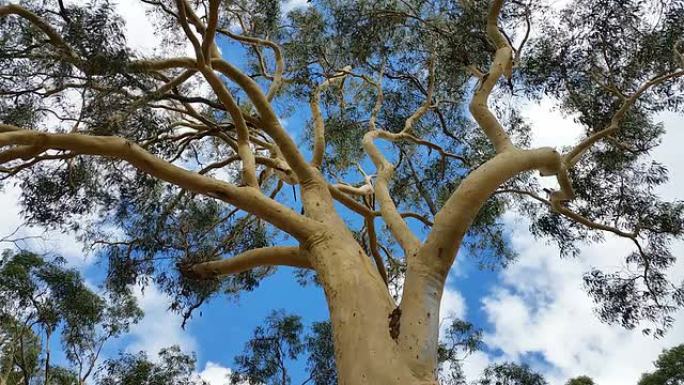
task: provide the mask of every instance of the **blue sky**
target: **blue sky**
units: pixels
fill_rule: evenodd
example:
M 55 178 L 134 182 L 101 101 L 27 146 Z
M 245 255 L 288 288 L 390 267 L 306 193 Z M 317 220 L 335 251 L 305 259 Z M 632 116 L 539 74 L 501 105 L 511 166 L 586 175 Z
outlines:
M 602 385 L 635 384 L 641 372 L 651 369 L 651 363 L 662 349 L 684 341 L 684 312 L 677 313 L 675 327 L 661 340 L 644 337 L 637 331 L 629 331 L 599 323 L 593 313 L 591 304 L 581 288 L 581 275 L 591 267 L 615 264 L 615 259 L 630 251 L 630 245 L 609 236 L 603 244 L 584 246 L 577 260 L 560 260 L 556 247 L 533 239 L 527 230 L 527 221 L 519 215 L 511 214 L 503 217 L 511 245 L 519 252 L 520 260 L 504 272 L 479 271 L 469 259 L 459 257 L 452 271 L 445 296 L 444 308 L 484 329 L 486 350 L 468 358 L 465 363 L 466 374 L 475 377 L 487 363 L 503 360 L 525 361 L 546 375 L 553 385 L 560 385 L 570 377 L 584 374 L 592 376 Z M 160 347 L 177 344 L 198 354 L 198 371 L 211 377 L 211 385 L 226 385 L 222 377 L 233 364 L 233 357 L 241 352 L 253 329 L 275 308 L 302 316 L 305 325 L 327 319 L 327 309 L 321 288 L 313 286 L 300 287 L 292 276 L 290 269 L 282 268 L 252 292 L 243 294 L 238 302 L 217 298 L 201 308 L 185 330 L 180 330 L 180 318 L 167 310 L 168 298 L 151 286 L 138 296 L 147 316 L 130 334 L 108 348 L 110 354 L 118 349 L 155 351 Z M 524 113 L 533 125 L 534 144 L 560 147 L 574 142 L 582 131 L 567 117 L 554 110 L 552 100 L 543 100 L 538 104 L 526 106 Z M 664 113 L 660 118 L 664 122 L 667 133 L 663 144 L 654 157 L 671 168 L 673 183 L 659 191 L 664 196 L 671 199 L 684 199 L 684 162 L 680 146 L 684 141 L 684 118 Z M 90 256 L 84 259 L 80 245 L 71 234 L 48 233 L 46 243 L 38 246 L 60 251 L 94 283 L 100 282 L 102 269 Z M 152 29 L 135 0 L 120 0 L 119 8 L 128 24 L 129 43 L 143 51 L 157 45 L 151 35 Z M 20 223 L 16 188 L 7 188 L 0 196 L 0 236 L 10 233 Z M 288 130 L 297 136 L 308 117 L 308 107 L 304 106 L 294 115 L 285 118 Z M 303 362 L 292 366 L 293 385 L 304 380 Z M 232 61 L 239 56 L 235 50 L 225 45 L 222 52 Z M 672 274 L 684 279 L 684 263 L 679 263 Z M 674 247 L 675 254 L 684 255 L 684 244 L 676 243 Z M 306 6 L 306 1 L 290 0 L 289 7 Z M 45 229 L 30 229 L 28 233 L 41 233 Z M 413 228 L 419 235 L 423 230 L 419 225 Z

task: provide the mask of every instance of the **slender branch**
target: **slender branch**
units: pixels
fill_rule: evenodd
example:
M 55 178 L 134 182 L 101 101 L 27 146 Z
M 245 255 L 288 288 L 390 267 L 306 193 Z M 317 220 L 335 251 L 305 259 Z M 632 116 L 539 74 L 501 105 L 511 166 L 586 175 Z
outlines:
M 366 226 L 369 240 L 369 247 L 376 266 L 385 284 L 388 285 L 388 277 L 386 269 L 382 257 L 379 253 L 378 248 L 377 236 L 376 236 L 374 220 L 373 218 L 367 218 L 365 222 L 366 222 Z
M 636 103 L 640 96 L 654 86 L 658 85 L 668 80 L 684 76 L 684 70 L 678 71 L 654 77 L 645 83 L 631 96 L 625 99 L 620 108 L 614 114 L 608 126 L 588 137 L 582 141 L 566 154 L 564 156 L 564 160 L 569 168 L 573 167 L 590 148 L 597 142 L 612 135 L 619 130 L 621 124 L 630 108 Z
M 615 227 L 610 226 L 592 221 L 592 220 L 572 211 L 558 202 L 554 202 L 550 200 L 546 199 L 531 191 L 508 188 L 496 191 L 495 194 L 502 194 L 509 193 L 523 195 L 533 199 L 548 206 L 551 210 L 585 226 L 592 229 L 610 232 L 616 235 L 633 240 L 637 238 L 638 234 L 634 232 L 626 232 Z
M 206 28 L 203 33 L 203 39 L 201 47 L 202 53 L 204 58 L 208 58 L 212 57 L 212 47 L 214 46 L 215 42 L 214 42 L 217 29 L 218 18 L 219 8 L 221 1 L 219 0 L 209 0 L 209 5 L 208 20 Z
M 281 47 L 273 41 L 250 36 L 236 34 L 226 29 L 223 28 L 218 31 L 233 39 L 238 41 L 256 46 L 264 46 L 268 47 L 273 51 L 276 67 L 275 72 L 272 78 L 272 82 L 267 93 L 267 100 L 270 101 L 276 96 L 283 84 L 283 75 L 285 68 L 284 60 Z M 263 65 L 262 61 L 259 62 Z
M 176 4 L 178 9 L 178 21 L 186 36 L 191 43 L 194 49 L 197 60 L 200 64 L 206 63 L 201 44 L 190 27 L 188 23 L 187 11 L 190 7 L 185 0 L 176 0 Z
M 320 168 L 322 164 L 325 151 L 325 129 L 323 117 L 320 108 L 320 103 L 321 93 L 326 90 L 329 86 L 343 81 L 349 71 L 351 71 L 351 67 L 347 66 L 342 70 L 329 77 L 324 81 L 313 89 L 310 98 L 310 107 L 313 121 L 314 141 L 313 157 L 311 163 L 313 167 Z
M 428 86 L 425 99 L 423 103 L 410 117 L 406 119 L 404 127 L 400 133 L 411 134 L 414 123 L 427 113 L 432 106 L 432 101 L 434 92 L 435 84 L 435 72 L 434 68 L 435 64 L 435 60 L 434 57 L 431 57 L 428 62 Z
M 394 172 L 394 167 L 383 155 L 374 142 L 375 138 L 380 138 L 392 141 L 398 140 L 402 135 L 380 130 L 374 130 L 366 133 L 363 138 L 363 147 L 371 159 L 375 166 L 377 171 L 377 180 L 375 184 L 375 192 L 376 200 L 380 206 L 380 211 L 392 234 L 397 240 L 406 254 L 413 253 L 420 245 L 420 241 L 410 229 L 399 213 L 389 191 L 389 182 Z
M 501 153 L 514 147 L 509 137 L 506 133 L 502 125 L 488 107 L 488 100 L 499 78 L 506 73 L 512 65 L 512 49 L 506 45 L 496 51 L 493 63 L 491 65 L 488 74 L 484 75 L 478 89 L 476 90 L 469 106 L 472 115 L 493 145 L 497 153 Z
M 7 4 L 9 5 L 0 6 L 0 18 L 9 15 L 16 15 L 25 19 L 45 33 L 50 40 L 51 44 L 63 51 L 70 59 L 76 59 L 76 55 L 74 54 L 73 50 L 63 39 L 58 32 L 45 21 L 36 14 L 17 4 Z

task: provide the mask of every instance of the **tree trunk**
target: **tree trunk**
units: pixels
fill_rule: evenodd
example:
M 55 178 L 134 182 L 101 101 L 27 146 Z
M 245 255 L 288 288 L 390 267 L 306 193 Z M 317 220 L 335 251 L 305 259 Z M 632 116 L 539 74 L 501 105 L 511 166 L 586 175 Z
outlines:
M 318 274 L 327 298 L 333 330 L 339 385 L 394 385 L 405 384 L 436 385 L 434 368 L 427 373 L 416 373 L 406 358 L 406 349 L 400 344 L 401 326 L 400 312 L 390 295 L 376 268 L 349 231 L 343 226 L 331 226 L 311 240 L 309 247 L 311 261 Z M 436 354 L 436 352 L 424 352 L 428 354 Z

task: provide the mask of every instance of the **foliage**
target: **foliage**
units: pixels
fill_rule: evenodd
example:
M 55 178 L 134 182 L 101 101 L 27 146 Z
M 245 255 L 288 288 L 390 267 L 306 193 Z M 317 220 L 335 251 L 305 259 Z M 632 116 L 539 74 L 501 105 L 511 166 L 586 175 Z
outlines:
M 401 319 L 422 305 L 437 307 L 421 315 L 438 314 L 439 298 L 457 251 L 483 268 L 506 268 L 515 258 L 503 221 L 511 211 L 528 218 L 533 236 L 557 243 L 563 257 L 576 255 L 584 244 L 602 242 L 608 234 L 629 240 L 634 250 L 605 268 L 588 270 L 583 281 L 602 321 L 661 337 L 672 324 L 673 314 L 684 306 L 684 284 L 671 281 L 670 270 L 677 262 L 670 245 L 684 237 L 684 202 L 662 200 L 656 191 L 668 181 L 668 169 L 651 159 L 665 132 L 656 114 L 667 111 L 681 113 L 684 100 L 684 5 L 681 0 L 574 0 L 558 11 L 550 2 L 481 0 L 318 0 L 285 14 L 280 0 L 196 1 L 144 0 L 162 43 L 154 53 L 137 52 L 127 46 L 124 23 L 108 0 L 66 5 L 60 0 L 24 0 L 18 5 L 0 5 L 0 188 L 15 182 L 21 189 L 22 214 L 29 224 L 74 230 L 107 265 L 106 287 L 112 298 L 103 298 L 84 287 L 76 273 L 27 253 L 3 255 L 3 306 L 28 309 L 17 316 L 3 309 L 8 337 L 35 321 L 27 337 L 26 372 L 45 366 L 34 337 L 59 333 L 71 361 L 127 328 L 137 314 L 130 299 L 132 285 L 157 285 L 173 299 L 169 307 L 188 320 L 196 309 L 215 295 L 234 297 L 253 289 L 280 264 L 311 267 L 312 272 L 297 275 L 303 282 L 313 275 L 331 301 L 361 294 L 360 277 L 377 280 L 364 287 L 381 289 L 373 298 L 376 304 L 393 307 L 392 298 L 423 298 L 415 307 L 398 300 L 392 328 L 398 332 Z M 333 376 L 331 332 L 325 324 L 314 326 L 312 339 L 301 340 L 302 324 L 297 317 L 274 312 L 238 358 L 236 376 L 260 383 L 290 383 L 284 363 L 309 350 L 309 364 L 326 368 L 314 382 L 332 381 Z M 570 148 L 531 150 L 531 127 L 522 111 L 525 103 L 550 99 L 585 131 L 582 140 Z M 436 357 L 453 363 L 457 383 L 459 356 L 477 348 L 481 337 L 472 325 L 459 321 L 451 324 L 443 344 L 423 341 L 430 366 Z M 524 366 L 504 364 L 491 367 L 482 381 L 540 384 L 545 381 Z M 294 245 L 301 259 L 248 264 L 240 256 L 272 246 Z M 334 253 L 325 256 L 308 254 L 334 240 L 338 246 L 356 241 L 362 263 L 353 266 Z M 396 348 L 393 334 L 387 351 L 412 361 L 414 345 Z M 546 189 L 535 173 L 555 177 L 559 188 Z M 307 127 L 284 127 L 284 119 L 302 120 L 311 112 Z M 435 318 L 409 321 L 403 325 L 434 325 Z M 404 287 L 420 287 L 427 292 L 401 296 Z M 539 166 L 529 153 L 554 158 Z M 309 149 L 324 159 L 308 163 Z M 435 282 L 403 285 L 427 277 Z M 194 270 L 210 266 L 208 274 Z
M 502 364 L 491 365 L 484 370 L 483 378 L 476 383 L 482 385 L 546 385 L 547 383 L 541 375 L 533 371 L 526 365 L 520 365 L 512 363 L 506 363 Z
M 684 345 L 679 345 L 663 351 L 659 356 L 655 363 L 656 370 L 651 373 L 644 373 L 637 385 L 679 385 L 684 384 Z
M 580 376 L 571 379 L 565 384 L 568 385 L 595 385 L 595 382 L 590 377 L 586 376 Z
M 102 385 L 208 385 L 204 381 L 198 378 L 195 371 L 196 357 L 183 353 L 177 345 L 162 349 L 159 353 L 158 360 L 151 361 L 145 352 L 140 352 L 136 354 L 121 353 L 118 357 L 106 360 L 103 366 L 103 370 L 98 374 L 96 384 Z
M 462 362 L 469 355 L 478 350 L 482 347 L 482 331 L 476 328 L 470 323 L 466 321 L 458 319 L 453 319 L 445 331 L 440 337 L 441 342 L 438 348 L 439 375 L 440 383 L 444 385 L 460 385 L 465 384 L 466 379 L 462 369 Z
M 30 382 L 35 378 L 43 378 L 56 384 L 75 378 L 79 381 L 84 381 L 94 373 L 103 346 L 107 341 L 128 331 L 130 325 L 142 316 L 134 298 L 127 296 L 103 296 L 91 290 L 76 270 L 65 267 L 63 259 L 57 258 L 51 260 L 29 252 L 17 252 L 5 251 L 0 258 L 0 335 L 2 339 L 2 374 L 14 378 L 19 376 Z M 52 366 L 50 348 L 57 336 L 70 367 L 64 368 Z
M 247 343 L 243 354 L 235 357 L 236 369 L 232 376 L 234 382 L 244 381 L 276 385 L 289 384 L 291 380 L 287 370 L 288 364 L 299 359 L 306 353 L 306 368 L 309 381 L 315 385 L 324 385 L 337 384 L 337 372 L 335 361 L 332 328 L 330 321 L 312 323 L 309 332 L 305 332 L 299 316 L 287 314 L 281 310 L 272 312 L 261 325 L 254 330 L 253 335 Z M 462 362 L 467 356 L 481 348 L 482 331 L 476 329 L 471 323 L 458 319 L 454 319 L 441 337 L 439 351 L 440 373 L 439 371 L 440 385 L 462 385 L 466 381 L 461 368 Z
M 308 351 L 307 364 L 307 369 L 310 374 L 311 380 L 314 385 L 337 384 L 337 370 L 335 365 L 333 335 L 331 322 L 327 322 L 314 322 L 311 326 L 311 334 L 304 337 L 306 350 Z
M 286 366 L 287 360 L 295 360 L 304 349 L 305 345 L 301 340 L 301 333 L 303 329 L 299 316 L 288 315 L 281 311 L 274 311 L 267 317 L 263 326 L 258 326 L 254 331 L 253 336 L 246 345 L 244 354 L 235 357 L 237 367 L 232 377 L 235 383 L 245 379 L 250 383 L 259 383 L 273 385 L 288 385 L 290 381 Z

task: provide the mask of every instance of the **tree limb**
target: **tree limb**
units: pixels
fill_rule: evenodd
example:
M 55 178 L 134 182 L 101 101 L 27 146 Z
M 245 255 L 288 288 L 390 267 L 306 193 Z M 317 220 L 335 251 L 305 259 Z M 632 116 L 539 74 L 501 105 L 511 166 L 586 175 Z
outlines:
M 211 279 L 223 276 L 236 274 L 259 267 L 268 266 L 288 266 L 302 268 L 312 268 L 308 258 L 307 253 L 298 247 L 268 247 L 253 249 L 227 259 L 220 260 L 201 263 L 185 267 L 183 272 L 193 278 L 198 279 Z
M 270 223 L 304 242 L 317 228 L 317 223 L 266 197 L 258 190 L 249 186 L 239 187 L 178 167 L 151 154 L 138 145 L 120 137 L 94 136 L 79 134 L 62 134 L 42 133 L 30 130 L 24 130 L 11 126 L 8 131 L 0 134 L 0 146 L 17 145 L 29 145 L 61 150 L 68 150 L 75 154 L 105 156 L 120 159 L 153 176 L 191 191 L 225 201 Z M 0 133 L 9 125 L 0 124 Z

